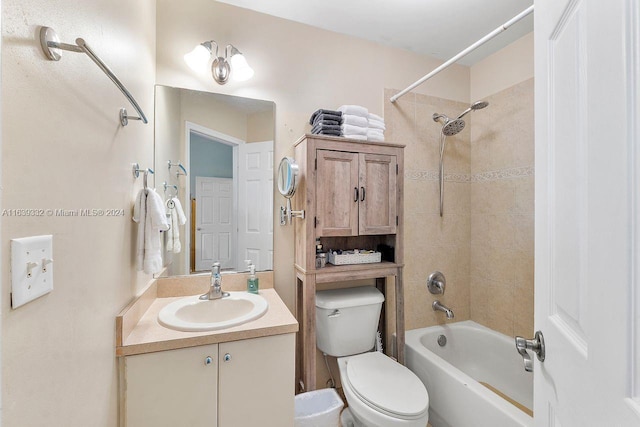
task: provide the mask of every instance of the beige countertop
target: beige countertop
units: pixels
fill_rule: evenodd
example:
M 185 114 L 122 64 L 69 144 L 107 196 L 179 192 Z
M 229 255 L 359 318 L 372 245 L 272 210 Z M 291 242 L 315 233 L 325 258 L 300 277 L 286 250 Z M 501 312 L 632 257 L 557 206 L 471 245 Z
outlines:
M 176 286 L 176 279 L 159 279 L 151 284 L 144 293 L 123 310 L 116 319 L 116 356 L 124 356 L 240 340 L 289 333 L 298 332 L 298 323 L 274 289 L 261 287 L 259 294 L 267 300 L 269 307 L 265 315 L 257 319 L 238 326 L 215 331 L 197 332 L 182 332 L 166 328 L 160 325 L 157 320 L 158 313 L 164 306 L 185 296 L 205 293 L 208 286 L 206 281 L 199 278 L 181 280 L 180 286 Z M 261 284 L 270 285 L 270 281 L 261 279 Z M 236 290 L 236 285 L 226 290 Z

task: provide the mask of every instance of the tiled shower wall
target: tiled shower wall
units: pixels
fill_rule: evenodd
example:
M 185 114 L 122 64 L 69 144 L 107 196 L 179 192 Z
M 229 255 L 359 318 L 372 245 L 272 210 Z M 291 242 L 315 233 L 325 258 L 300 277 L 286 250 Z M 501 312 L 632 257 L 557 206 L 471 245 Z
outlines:
M 467 128 L 454 137 L 446 138 L 444 216 L 440 219 L 439 212 L 438 174 L 440 125 L 432 120 L 434 111 L 455 117 L 467 108 L 468 104 L 425 95 L 409 93 L 393 104 L 387 101 L 385 105 L 385 119 L 387 126 L 385 137 L 387 141 L 405 144 L 404 212 L 405 238 L 404 258 L 405 266 L 403 274 L 406 329 L 412 329 L 446 322 L 445 313 L 433 311 L 431 304 L 436 298 L 455 312 L 455 320 L 466 320 L 470 318 L 470 251 L 471 227 L 470 204 L 470 132 Z M 447 281 L 445 294 L 436 296 L 430 294 L 426 287 L 426 280 L 429 274 L 436 270 L 443 272 Z M 389 99 L 398 90 L 385 90 L 385 99 Z
M 430 306 L 436 298 L 455 311 L 455 321 L 471 319 L 508 335 L 532 335 L 533 325 L 533 78 L 486 98 L 490 103 L 489 107 L 466 116 L 467 126 L 460 134 L 446 139 L 445 161 L 444 217 L 439 216 L 438 189 L 439 137 L 441 125 L 433 121 L 432 115 L 437 112 L 456 118 L 469 104 L 418 94 L 409 93 L 394 104 L 385 103 L 386 141 L 405 144 L 405 267 L 404 272 L 406 329 L 411 329 L 449 322 L 442 313 L 435 313 Z M 426 288 L 426 278 L 435 270 L 442 271 L 448 280 L 445 295 L 430 295 Z M 385 100 L 399 91 L 385 90 Z
M 534 258 L 534 80 L 529 79 L 492 95 L 485 99 L 490 102 L 489 107 L 473 114 L 471 120 L 471 229 L 470 309 L 471 319 L 509 336 L 520 335 L 528 337 L 533 336 L 534 282 L 533 278 Z

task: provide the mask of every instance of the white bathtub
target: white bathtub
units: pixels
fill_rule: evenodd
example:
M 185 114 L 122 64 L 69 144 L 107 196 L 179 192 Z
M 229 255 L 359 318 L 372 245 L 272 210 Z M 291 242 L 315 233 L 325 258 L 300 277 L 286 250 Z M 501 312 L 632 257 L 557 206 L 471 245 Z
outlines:
M 533 404 L 533 374 L 525 371 L 522 359 L 515 349 L 514 339 L 503 335 L 470 320 L 451 324 L 406 331 L 406 364 L 423 382 L 428 390 L 430 402 L 429 421 L 433 427 L 533 427 L 533 418 L 480 383 L 488 384 L 527 408 L 531 409 Z M 439 335 L 444 335 L 448 340 L 443 348 L 437 342 Z

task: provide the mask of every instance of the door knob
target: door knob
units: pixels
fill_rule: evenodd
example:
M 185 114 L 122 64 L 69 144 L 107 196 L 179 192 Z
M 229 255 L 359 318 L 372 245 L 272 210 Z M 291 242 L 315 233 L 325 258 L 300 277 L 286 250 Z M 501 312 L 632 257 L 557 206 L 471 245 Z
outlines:
M 524 367 L 527 372 L 533 372 L 533 362 L 527 351 L 530 350 L 536 353 L 537 357 L 540 362 L 544 362 L 545 358 L 545 344 L 543 335 L 541 331 L 536 331 L 533 339 L 528 340 L 522 337 L 518 336 L 515 337 L 515 341 L 516 349 L 523 358 L 524 363 Z
M 200 231 L 203 229 L 200 227 L 199 227 L 195 230 Z

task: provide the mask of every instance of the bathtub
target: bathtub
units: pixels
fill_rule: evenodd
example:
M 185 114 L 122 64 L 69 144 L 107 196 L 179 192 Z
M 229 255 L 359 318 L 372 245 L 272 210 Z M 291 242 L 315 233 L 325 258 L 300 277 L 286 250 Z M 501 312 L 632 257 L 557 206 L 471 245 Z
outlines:
M 471 321 L 465 321 L 451 324 L 406 331 L 406 366 L 422 380 L 428 390 L 430 403 L 429 421 L 433 427 L 525 427 L 534 426 L 532 417 L 481 383 L 487 384 L 528 409 L 533 409 L 533 374 L 525 371 L 522 359 L 515 349 L 514 339 Z M 448 340 L 442 348 L 438 343 L 438 338 L 442 334 Z

